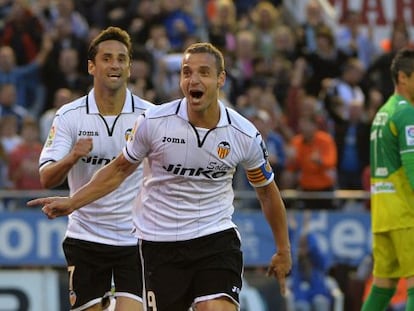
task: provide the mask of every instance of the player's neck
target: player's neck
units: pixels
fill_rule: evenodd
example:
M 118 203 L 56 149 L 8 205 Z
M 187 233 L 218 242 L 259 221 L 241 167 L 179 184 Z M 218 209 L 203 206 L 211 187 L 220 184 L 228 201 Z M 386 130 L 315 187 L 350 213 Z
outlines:
M 126 96 L 126 89 L 119 90 L 112 92 L 104 91 L 95 89 L 95 98 L 97 106 L 101 115 L 118 115 L 122 111 L 124 104 Z
M 219 121 L 220 117 L 220 110 L 217 105 L 217 107 L 211 107 L 211 109 L 209 109 L 201 111 L 195 111 L 189 110 L 188 112 L 189 116 L 189 120 L 190 122 L 193 126 L 202 128 L 211 129 L 216 127 Z

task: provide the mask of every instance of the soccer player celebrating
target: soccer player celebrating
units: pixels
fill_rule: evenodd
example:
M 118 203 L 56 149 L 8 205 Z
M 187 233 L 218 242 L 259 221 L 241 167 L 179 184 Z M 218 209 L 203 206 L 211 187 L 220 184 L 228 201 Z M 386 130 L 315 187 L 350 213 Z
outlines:
M 234 211 L 232 181 L 236 166 L 240 163 L 245 168 L 249 181 L 255 188 L 264 214 L 272 230 L 277 250 L 270 260 L 269 273 L 276 276 L 284 294 L 286 277 L 291 268 L 291 258 L 285 207 L 274 179 L 274 174 L 268 161 L 266 149 L 261 136 L 253 124 L 218 100 L 219 91 L 225 82 L 224 60 L 220 51 L 209 43 L 196 43 L 188 47 L 183 54 L 180 77 L 180 86 L 185 97 L 149 109 L 138 118 L 132 134 L 121 154 L 117 158 L 94 175 L 90 182 L 66 199 L 56 197 L 35 199 L 28 204 L 33 205 L 42 204 L 44 213 L 50 218 L 70 214 L 75 211 L 81 211 L 85 205 L 129 182 L 127 178 L 147 156 L 150 167 L 150 174 L 146 175 L 133 212 L 143 268 L 147 309 L 161 311 L 186 310 L 193 305 L 197 311 L 217 310 L 232 311 L 239 309 L 239 294 L 242 284 L 243 265 L 239 233 L 231 218 Z
M 371 173 L 371 199 L 374 265 L 373 270 L 373 285 L 369 295 L 362 308 L 363 311 L 380 311 L 386 309 L 395 291 L 399 278 L 406 278 L 408 289 L 408 300 L 405 310 L 414 311 L 414 266 L 413 262 L 414 240 L 414 102 L 414 50 L 403 49 L 397 53 L 391 65 L 391 73 L 395 88 L 395 92 L 379 110 L 374 118 L 371 129 L 370 157 Z
M 127 88 L 127 82 L 130 74 L 131 54 L 131 41 L 127 32 L 115 27 L 110 27 L 102 31 L 91 43 L 88 52 L 88 71 L 93 77 L 93 88 L 88 94 L 61 107 L 57 112 L 40 157 L 40 176 L 42 184 L 49 189 L 58 186 L 67 176 L 71 195 L 90 180 L 94 172 L 114 159 L 124 146 L 138 116 L 146 109 L 153 105 L 132 94 Z M 139 257 L 136 238 L 132 233 L 133 228 L 132 213 L 133 200 L 142 181 L 142 168 L 133 172 L 117 190 L 98 200 L 92 200 L 81 209 L 75 210 L 70 214 L 63 248 L 67 263 L 69 275 L 69 298 L 72 310 L 103 310 L 109 302 L 107 294 L 111 291 L 111 283 L 112 277 L 115 285 L 116 311 L 142 310 L 142 271 L 138 263 Z

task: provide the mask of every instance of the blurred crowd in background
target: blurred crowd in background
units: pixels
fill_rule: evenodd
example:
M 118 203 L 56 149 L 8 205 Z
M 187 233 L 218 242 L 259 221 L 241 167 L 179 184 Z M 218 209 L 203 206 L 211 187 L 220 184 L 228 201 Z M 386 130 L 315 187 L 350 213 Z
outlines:
M 389 38 L 383 42 L 374 42 L 370 30 L 362 32 L 360 14 L 352 10 L 343 13 L 343 22 L 335 27 L 326 19 L 319 0 L 310 0 L 305 4 L 304 21 L 296 21 L 281 1 L 183 0 L 36 0 L 0 0 L 0 189 L 41 189 L 38 174 L 38 156 L 57 109 L 64 104 L 87 93 L 91 86 L 91 78 L 87 72 L 87 51 L 90 40 L 102 29 L 110 25 L 122 27 L 131 35 L 134 49 L 129 86 L 132 92 L 156 104 L 180 97 L 179 76 L 181 53 L 190 43 L 209 40 L 225 54 L 227 81 L 221 92 L 221 100 L 251 120 L 261 132 L 267 144 L 270 161 L 276 173 L 278 186 L 282 189 L 298 189 L 308 191 L 330 191 L 336 189 L 367 189 L 370 121 L 378 108 L 393 91 L 389 70 L 391 59 L 397 50 L 410 44 L 409 30 L 403 21 L 396 21 L 390 29 Z M 237 190 L 248 190 L 250 186 L 241 175 L 235 181 Z M 304 206 L 314 208 L 331 208 L 329 199 Z
M 179 84 L 181 53 L 189 44 L 200 41 L 209 41 L 219 48 L 225 56 L 227 79 L 219 97 L 225 104 L 240 112 L 257 126 L 267 145 L 270 161 L 276 174 L 276 181 L 281 189 L 296 189 L 306 191 L 332 191 L 336 189 L 369 190 L 369 136 L 370 124 L 375 112 L 394 91 L 389 69 L 393 57 L 399 49 L 412 44 L 408 27 L 401 19 L 391 23 L 388 37 L 380 42 L 374 41 L 371 27 L 363 28 L 360 13 L 352 10 L 342 13 L 342 20 L 332 27 L 332 20 L 327 19 L 320 1 L 310 0 L 306 2 L 303 21 L 297 21 L 281 1 L 231 0 L 0 0 L 0 189 L 31 190 L 42 189 L 38 172 L 38 160 L 42 145 L 49 135 L 49 130 L 57 109 L 77 97 L 85 95 L 91 87 L 92 80 L 87 71 L 87 51 L 89 43 L 99 31 L 109 26 L 118 26 L 128 31 L 133 41 L 133 55 L 129 87 L 132 92 L 158 105 L 181 96 Z M 312 236 L 301 241 L 306 247 L 298 249 L 306 256 L 297 256 L 299 262 L 313 267 L 313 272 L 318 273 L 317 266 L 302 259 L 320 258 Z M 327 199 L 295 202 L 306 210 L 339 208 Z M 236 175 L 235 190 L 249 190 L 250 186 L 244 176 Z M 243 200 L 243 207 L 255 208 L 259 206 L 255 200 Z M 322 267 L 322 276 L 327 273 L 327 267 Z

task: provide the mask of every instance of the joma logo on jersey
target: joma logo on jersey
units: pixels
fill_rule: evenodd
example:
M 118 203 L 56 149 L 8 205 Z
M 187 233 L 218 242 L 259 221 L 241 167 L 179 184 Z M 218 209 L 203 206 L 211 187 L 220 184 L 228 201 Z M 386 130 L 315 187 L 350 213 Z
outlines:
M 180 144 L 184 144 L 186 143 L 184 139 L 182 138 L 166 137 L 164 136 L 162 140 L 163 144 L 164 142 L 171 143 Z
M 88 164 L 97 165 L 105 165 L 107 164 L 112 160 L 116 158 L 114 156 L 112 159 L 104 158 L 100 158 L 96 156 L 91 157 L 90 155 L 89 157 L 83 158 L 82 157 L 82 161 Z
M 99 132 L 95 131 L 89 131 L 83 130 L 79 130 L 78 135 L 79 136 L 99 136 Z
M 163 166 L 163 167 L 167 172 L 171 172 L 175 175 L 184 176 L 203 176 L 209 179 L 214 179 L 219 178 L 227 174 L 227 170 L 216 170 L 201 168 L 186 168 L 179 164 L 175 165 L 171 164 L 167 167 Z

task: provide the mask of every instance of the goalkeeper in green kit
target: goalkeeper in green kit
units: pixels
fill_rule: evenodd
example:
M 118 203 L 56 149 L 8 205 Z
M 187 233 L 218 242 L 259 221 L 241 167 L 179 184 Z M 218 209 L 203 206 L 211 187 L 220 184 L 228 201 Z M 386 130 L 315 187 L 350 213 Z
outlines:
M 371 129 L 370 148 L 371 184 L 371 204 L 374 264 L 373 271 L 374 281 L 369 295 L 362 307 L 362 311 L 379 311 L 386 310 L 390 301 L 394 294 L 399 278 L 407 279 L 408 297 L 405 311 L 414 311 L 414 50 L 404 49 L 398 52 L 393 60 L 391 67 L 391 73 L 395 88 L 395 92 L 379 110 L 374 118 Z

